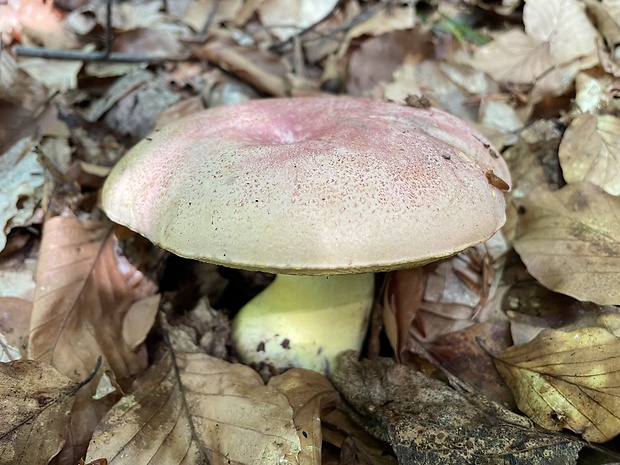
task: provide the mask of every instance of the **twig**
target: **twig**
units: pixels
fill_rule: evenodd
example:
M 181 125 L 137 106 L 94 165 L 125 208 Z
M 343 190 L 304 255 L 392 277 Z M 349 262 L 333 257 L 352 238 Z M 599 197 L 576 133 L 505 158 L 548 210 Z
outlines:
M 103 49 L 102 51 L 86 52 L 78 50 L 49 49 L 42 47 L 28 47 L 17 45 L 12 47 L 13 52 L 18 56 L 43 58 L 45 59 L 68 60 L 76 60 L 88 62 L 138 63 L 144 62 L 157 64 L 158 63 L 187 61 L 187 56 L 174 57 L 162 56 L 144 56 L 112 52 L 113 35 L 112 32 L 112 6 L 113 0 L 106 0 L 106 11 L 105 34 Z M 219 0 L 216 0 L 212 10 L 203 29 L 208 29 L 210 23 L 213 19 Z
M 365 11 L 354 17 L 346 23 L 336 27 L 328 33 L 324 34 L 319 33 L 314 30 L 317 26 L 328 19 L 338 8 L 341 2 L 339 2 L 329 15 L 312 25 L 302 30 L 297 34 L 283 41 L 275 43 L 269 47 L 269 50 L 273 52 L 280 52 L 285 48 L 291 44 L 295 37 L 300 37 L 310 32 L 315 32 L 321 38 L 333 36 L 341 32 L 345 32 L 351 29 L 358 24 L 369 19 L 382 9 L 395 2 L 395 0 L 381 0 L 380 2 Z M 310 40 L 317 40 L 315 39 L 307 39 Z
M 219 6 L 220 0 L 214 0 L 210 11 L 208 15 L 204 24 L 199 33 L 199 38 L 204 40 L 206 37 L 209 29 L 214 20 L 216 14 Z
M 61 60 L 77 60 L 91 62 L 139 63 L 144 62 L 152 63 L 173 62 L 186 61 L 187 57 L 146 56 L 134 55 L 123 53 L 112 53 L 105 51 L 86 52 L 78 50 L 49 49 L 41 47 L 28 47 L 17 45 L 11 48 L 17 56 L 34 57 Z

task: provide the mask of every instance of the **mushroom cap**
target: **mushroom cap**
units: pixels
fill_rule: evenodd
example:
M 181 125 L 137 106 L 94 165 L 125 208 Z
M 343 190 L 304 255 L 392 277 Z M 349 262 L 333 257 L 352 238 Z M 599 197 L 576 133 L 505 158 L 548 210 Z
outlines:
M 489 171 L 510 183 L 508 168 L 483 136 L 462 121 L 442 111 L 350 97 L 315 97 L 258 100 L 211 109 L 185 117 L 156 131 L 131 149 L 112 170 L 103 188 L 102 199 L 105 212 L 114 221 L 136 231 L 163 248 L 181 256 L 236 268 L 293 274 L 327 274 L 378 271 L 417 266 L 454 254 L 491 237 L 505 222 L 504 193 L 488 180 Z

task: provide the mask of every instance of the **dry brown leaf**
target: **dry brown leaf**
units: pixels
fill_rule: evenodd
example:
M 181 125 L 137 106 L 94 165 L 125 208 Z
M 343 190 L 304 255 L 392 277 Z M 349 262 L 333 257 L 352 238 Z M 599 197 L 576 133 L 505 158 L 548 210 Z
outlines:
M 120 400 L 107 414 L 98 425 L 89 444 L 86 457 L 87 461 L 106 456 L 109 465 L 129 464 L 134 465 L 145 463 L 173 465 L 193 465 L 208 464 L 206 456 L 194 434 L 177 380 L 171 358 L 168 354 L 158 363 L 154 365 L 140 378 L 134 384 L 133 393 Z
M 243 0 L 230 0 L 223 2 L 212 0 L 200 0 L 196 1 L 191 1 L 184 12 L 183 21 L 195 31 L 200 31 L 206 22 L 214 7 L 218 7 L 212 19 L 212 24 L 218 24 L 224 22 L 232 21 L 236 20 L 243 6 Z
M 620 304 L 620 198 L 611 196 L 596 186 L 585 182 L 567 185 L 555 192 L 537 192 L 522 201 L 517 230 L 517 239 L 514 245 L 530 273 L 549 289 L 583 300 L 590 301 L 603 305 Z
M 18 67 L 30 76 L 43 84 L 52 92 L 58 92 L 65 93 L 77 87 L 77 77 L 83 65 L 83 61 L 57 60 L 38 58 L 21 58 L 18 63 Z
M 405 350 L 411 327 L 420 307 L 425 285 L 421 267 L 416 267 L 411 269 L 399 270 L 390 273 L 386 279 L 383 303 L 383 324 L 386 335 L 395 353 L 396 359 L 400 362 L 402 352 Z
M 312 465 L 321 463 L 322 440 L 321 427 L 321 420 L 322 412 L 335 408 L 341 401 L 340 395 L 323 375 L 317 372 L 303 369 L 290 369 L 282 375 L 271 377 L 267 385 L 277 389 L 286 396 L 294 412 L 294 422 L 301 445 L 298 459 L 299 465 Z
M 72 381 L 47 364 L 31 360 L 0 363 L 0 464 L 5 465 L 46 464 L 58 453 L 64 444 L 75 392 L 82 385 Z
M 589 114 L 582 114 L 574 119 L 564 134 L 559 149 L 559 156 L 565 180 L 569 183 L 584 181 L 597 185 L 610 194 L 615 196 L 620 195 L 620 119 L 611 115 L 605 115 L 597 116 Z
M 120 401 L 110 412 L 97 429 L 88 450 L 87 461 L 99 457 L 107 457 L 111 465 L 146 463 L 159 463 L 168 465 L 206 463 L 207 457 L 209 465 L 297 464 L 301 446 L 293 418 L 295 414 L 286 397 L 276 389 L 265 385 L 259 375 L 247 366 L 229 363 L 201 353 L 178 353 L 174 359 L 177 365 L 176 370 L 169 354 L 136 383 L 134 393 Z M 309 429 L 310 438 L 317 433 Z
M 523 17 L 525 33 L 515 29 L 502 34 L 489 44 L 478 49 L 474 55 L 473 65 L 478 69 L 485 71 L 498 81 L 522 84 L 531 84 L 552 68 L 561 67 L 581 57 L 596 54 L 596 41 L 597 33 L 586 16 L 582 4 L 575 0 L 528 0 L 524 7 Z
M 261 91 L 273 96 L 283 97 L 289 94 L 291 90 L 286 76 L 288 71 L 287 67 L 280 61 L 278 57 L 258 48 L 238 45 L 233 39 L 224 37 L 215 37 L 193 52 L 196 57 L 208 60 L 237 77 L 242 81 L 249 83 Z
M 384 2 L 383 7 L 347 31 L 346 38 L 348 40 L 365 35 L 377 36 L 395 31 L 406 30 L 412 30 L 417 21 L 417 17 L 415 9 L 415 2 L 394 3 L 388 6 L 388 2 Z
M 98 357 L 103 356 L 103 371 L 112 370 L 112 377 L 121 380 L 144 369 L 146 361 L 134 353 L 122 338 L 124 318 L 133 302 L 154 292 L 155 286 L 118 254 L 108 223 L 81 221 L 74 217 L 55 217 L 46 221 L 44 230 L 36 279 L 37 283 L 32 316 L 29 346 L 30 357 L 50 364 L 74 380 L 81 380 L 92 370 Z M 75 463 L 83 454 L 91 434 L 98 422 L 113 403 L 114 399 L 92 400 L 98 381 L 98 375 L 94 382 L 78 392 L 72 414 L 72 433 L 63 452 L 65 463 Z M 145 321 L 144 326 L 150 326 L 152 322 Z
M 426 349 L 434 356 L 439 365 L 473 388 L 472 392 L 479 393 L 509 409 L 513 409 L 515 402 L 512 394 L 496 370 L 489 352 L 505 348 L 512 344 L 510 336 L 510 328 L 508 322 L 489 322 L 475 324 L 462 330 L 440 336 L 429 344 L 425 344 Z
M 496 354 L 496 366 L 513 391 L 518 407 L 533 420 L 545 428 L 558 431 L 567 428 L 583 436 L 586 440 L 594 442 L 606 442 L 620 433 L 620 373 L 617 368 L 620 361 L 620 340 L 603 328 L 585 328 L 571 332 L 545 330 L 529 343 L 510 347 Z
M 478 463 L 485 464 L 510 463 L 516 465 L 560 465 L 575 464 L 581 444 L 571 438 L 533 428 L 527 420 L 501 408 L 496 404 L 485 403 L 482 399 L 475 403 L 440 381 L 426 377 L 421 373 L 387 359 L 365 360 L 358 362 L 354 355 L 348 354 L 343 357 L 332 381 L 354 410 L 355 418 L 377 437 L 391 443 L 399 460 L 402 464 L 434 465 L 439 463 L 462 464 Z
M 426 57 L 432 56 L 433 52 L 432 44 L 429 35 L 419 28 L 411 30 L 392 31 L 377 37 L 373 37 L 364 41 L 359 48 L 353 51 L 348 63 L 347 80 L 347 93 L 353 95 L 368 95 L 377 84 L 384 82 L 397 81 L 391 94 L 385 96 L 396 101 L 402 101 L 404 96 L 411 94 L 420 94 L 423 92 L 410 87 L 408 91 L 400 90 L 400 87 L 406 87 L 413 79 L 413 73 L 407 69 L 399 75 L 393 76 L 394 72 L 403 65 L 403 61 L 409 54 L 408 63 L 403 66 L 410 68 Z M 406 81 L 399 85 L 399 81 Z M 423 81 L 420 86 L 424 85 Z

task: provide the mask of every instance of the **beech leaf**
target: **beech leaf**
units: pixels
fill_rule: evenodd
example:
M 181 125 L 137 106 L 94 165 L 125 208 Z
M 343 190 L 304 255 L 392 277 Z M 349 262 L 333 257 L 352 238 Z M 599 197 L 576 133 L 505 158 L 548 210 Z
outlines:
M 293 420 L 294 412 L 285 395 L 276 388 L 265 386 L 257 372 L 247 366 L 231 363 L 200 353 L 178 353 L 174 358 L 168 355 L 136 382 L 134 393 L 119 401 L 98 426 L 88 449 L 87 461 L 100 457 L 107 457 L 110 465 L 152 463 L 172 465 L 183 464 L 237 465 L 262 464 L 299 464 L 297 457 L 301 449 L 300 440 Z
M 76 463 L 84 453 L 92 432 L 99 421 L 116 400 L 111 395 L 100 400 L 93 400 L 101 374 L 106 371 L 113 380 L 122 380 L 143 370 L 147 361 L 136 354 L 123 338 L 124 319 L 132 304 L 137 300 L 153 293 L 156 287 L 115 251 L 115 242 L 107 222 L 81 221 L 74 217 L 55 217 L 46 221 L 42 241 L 36 279 L 37 284 L 32 312 L 29 357 L 48 363 L 73 380 L 83 379 L 93 368 L 98 357 L 103 357 L 103 368 L 92 383 L 77 393 L 71 421 L 72 432 L 62 454 L 69 461 Z M 147 327 L 153 322 L 145 321 Z
M 620 371 L 616 368 L 620 362 L 620 340 L 605 329 L 592 327 L 569 332 L 548 329 L 543 331 L 529 343 L 509 347 L 497 353 L 495 363 L 498 370 L 512 390 L 519 408 L 535 422 L 545 428 L 558 431 L 566 428 L 583 435 L 584 439 L 593 442 L 606 442 L 620 433 Z
M 286 396 L 294 412 L 294 422 L 301 445 L 301 449 L 299 453 L 299 464 L 304 465 L 321 464 L 322 437 L 321 430 L 321 413 L 330 408 L 334 408 L 342 402 L 339 394 L 325 376 L 317 372 L 309 370 L 295 368 L 287 371 L 281 375 L 270 378 L 268 386 L 277 389 Z
M 511 30 L 499 36 L 492 42 L 476 51 L 474 55 L 474 67 L 486 72 L 496 80 L 524 84 L 533 83 L 551 69 L 563 66 L 581 57 L 596 54 L 596 31 L 587 18 L 582 4 L 575 0 L 528 0 L 525 4 L 523 12 L 525 31 Z
M 82 385 L 72 381 L 47 364 L 31 360 L 0 363 L 0 465 L 41 464 L 48 463 L 60 450 L 65 441 L 70 412 L 74 401 L 73 393 Z
M 620 119 L 610 115 L 597 116 L 589 114 L 581 114 L 574 119 L 563 136 L 559 149 L 559 156 L 565 180 L 569 183 L 587 181 L 600 187 L 610 194 L 615 196 L 620 195 Z
M 515 248 L 531 274 L 547 288 L 586 301 L 591 301 L 601 305 L 620 304 L 620 198 L 609 195 L 596 186 L 585 182 L 567 185 L 555 192 L 535 192 L 521 202 L 520 206 L 522 213 L 518 220 Z

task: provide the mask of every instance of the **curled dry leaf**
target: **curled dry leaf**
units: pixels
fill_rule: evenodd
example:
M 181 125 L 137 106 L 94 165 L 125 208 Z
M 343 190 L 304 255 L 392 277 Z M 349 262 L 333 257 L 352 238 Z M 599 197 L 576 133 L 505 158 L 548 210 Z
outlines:
M 620 373 L 617 368 L 620 361 L 620 340 L 603 328 L 585 328 L 568 333 L 556 330 L 545 330 L 529 343 L 510 347 L 499 352 L 495 361 L 496 366 L 514 393 L 518 407 L 534 421 L 545 428 L 558 431 L 567 428 L 583 435 L 584 439 L 594 442 L 606 442 L 620 433 Z
M 272 377 L 268 382 L 268 386 L 276 388 L 286 396 L 294 412 L 294 422 L 301 445 L 301 449 L 298 458 L 298 463 L 302 465 L 321 464 L 322 437 L 321 430 L 321 413 L 334 408 L 342 402 L 339 394 L 325 376 L 317 372 L 303 369 L 291 369 L 281 375 Z
M 564 134 L 559 150 L 559 156 L 565 180 L 569 183 L 586 181 L 600 187 L 610 194 L 615 196 L 620 195 L 620 119 L 611 115 L 596 116 L 591 114 L 583 114 L 575 118 Z
M 73 395 L 80 386 L 47 364 L 31 360 L 0 363 L 0 464 L 7 465 L 40 464 L 48 463 L 60 450 L 64 444 L 68 425 L 70 419 L 69 415 L 74 401 Z
M 243 465 L 256 464 L 299 464 L 298 455 L 302 448 L 294 420 L 295 413 L 286 396 L 276 388 L 265 386 L 259 375 L 247 366 L 229 363 L 201 353 L 178 353 L 174 358 L 168 355 L 136 382 L 134 393 L 118 402 L 97 428 L 88 450 L 87 461 L 99 457 L 107 457 L 111 465 L 146 463 L 177 464 Z M 311 428 L 303 425 L 310 439 L 317 434 Z
M 115 240 L 109 233 L 111 229 L 107 223 L 81 221 L 73 217 L 53 217 L 45 223 L 36 280 L 37 284 L 32 314 L 29 353 L 31 358 L 46 362 L 74 380 L 83 379 L 93 368 L 97 357 L 103 356 L 104 371 L 111 370 L 110 376 L 120 381 L 143 370 L 147 361 L 136 355 L 123 338 L 124 319 L 131 305 L 137 300 L 153 293 L 156 286 L 115 252 Z M 115 400 L 110 397 L 95 401 L 91 398 L 95 393 L 99 378 L 99 374 L 94 381 L 77 393 L 72 416 L 72 433 L 62 456 L 76 464 L 84 452 L 92 431 Z M 146 326 L 152 325 L 152 320 L 142 322 Z
M 620 304 L 620 198 L 611 196 L 599 188 L 589 183 L 568 184 L 556 192 L 541 192 L 532 194 L 520 203 L 521 214 L 518 220 L 517 237 L 514 246 L 530 273 L 549 289 L 583 300 L 603 305 Z

